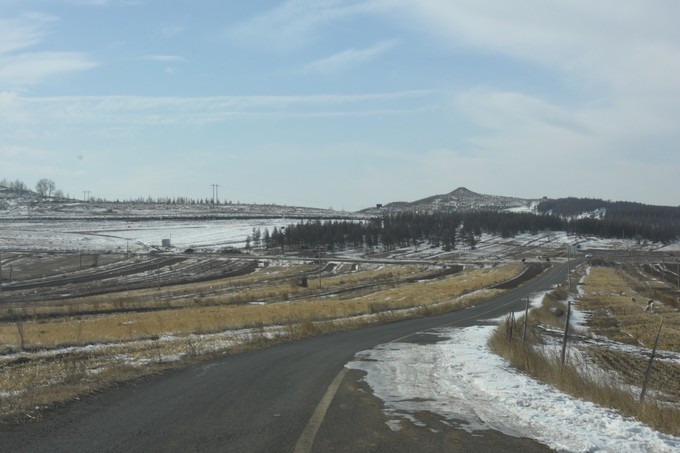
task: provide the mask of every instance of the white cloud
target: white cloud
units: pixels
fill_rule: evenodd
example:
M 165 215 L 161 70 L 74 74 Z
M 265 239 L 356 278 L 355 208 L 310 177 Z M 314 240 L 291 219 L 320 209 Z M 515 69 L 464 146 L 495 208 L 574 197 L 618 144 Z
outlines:
M 395 92 L 343 95 L 338 94 L 298 96 L 224 96 L 200 97 L 105 96 L 39 97 L 22 97 L 12 93 L 0 93 L 0 110 L 8 112 L 8 123 L 14 116 L 9 112 L 17 112 L 23 123 L 46 124 L 71 124 L 94 123 L 141 125 L 164 124 L 204 124 L 228 121 L 237 118 L 287 118 L 348 116 L 380 116 L 390 114 L 405 114 L 423 111 L 428 108 L 434 93 L 429 91 L 402 91 Z M 409 101 L 409 107 L 403 106 L 401 101 Z
M 527 0 L 520 2 L 510 2 L 499 0 L 381 0 L 382 4 L 400 17 L 403 21 L 455 48 L 471 49 L 536 63 L 560 71 L 568 77 L 583 83 L 594 83 L 619 92 L 656 93 L 669 93 L 680 94 L 680 36 L 677 32 L 677 19 L 680 15 L 680 3 L 667 0 L 630 0 L 623 2 L 612 0 L 591 1 L 587 0 Z
M 187 60 L 181 56 L 171 55 L 148 55 L 141 57 L 141 59 L 150 61 L 165 62 L 187 62 Z
M 13 145 L 0 146 L 0 159 L 7 160 L 16 159 L 14 158 L 20 157 L 26 160 L 36 159 L 41 160 L 46 158 L 49 154 L 49 152 L 43 149 L 38 149 L 27 146 Z
M 0 91 L 0 118 L 2 118 L 0 125 L 5 124 L 14 124 L 27 121 L 28 117 L 27 113 L 25 110 L 25 102 L 19 95 L 13 92 L 4 92 Z
M 141 2 L 141 0 L 64 0 L 70 3 L 81 5 L 92 6 L 130 6 L 139 5 Z
M 169 24 L 162 27 L 161 32 L 164 37 L 169 38 L 181 33 L 185 30 L 185 27 L 175 24 Z
M 69 72 L 85 70 L 97 65 L 84 54 L 79 52 L 58 52 L 54 51 L 34 52 L 25 50 L 38 44 L 44 39 L 47 32 L 47 26 L 56 21 L 54 17 L 41 14 L 27 14 L 15 19 L 0 19 L 0 88 L 7 87 L 14 89 L 39 83 L 54 76 Z
M 359 49 L 351 48 L 321 59 L 312 62 L 306 65 L 303 69 L 304 72 L 332 73 L 345 70 L 350 67 L 376 58 L 387 51 L 391 49 L 395 46 L 395 42 L 383 42 L 367 48 Z
M 0 55 L 7 54 L 13 52 L 35 45 L 43 39 L 45 32 L 45 27 L 50 23 L 57 20 L 53 17 L 41 14 L 30 14 L 12 19 L 0 19 Z
M 512 155 L 522 162 L 560 163 L 560 165 L 574 167 L 569 163 L 586 162 L 597 168 L 606 168 L 609 163 L 615 160 L 641 161 L 649 156 L 644 153 L 635 153 L 634 148 L 640 144 L 635 141 L 654 136 L 671 143 L 680 141 L 680 135 L 672 119 L 660 117 L 653 109 L 641 109 L 641 104 L 599 104 L 576 107 L 566 107 L 549 103 L 542 99 L 524 94 L 490 91 L 478 89 L 461 94 L 457 106 L 463 114 L 483 127 L 485 131 L 467 139 L 478 149 L 495 156 Z M 670 159 L 676 159 L 673 155 L 654 159 L 663 166 Z
M 680 165 L 680 157 L 675 150 L 680 137 L 674 118 L 664 118 L 653 108 L 637 103 L 596 104 L 577 107 L 552 104 L 542 99 L 524 94 L 475 89 L 460 95 L 457 105 L 463 115 L 474 120 L 484 130 L 468 138 L 469 147 L 467 154 L 483 160 L 484 164 L 475 168 L 469 175 L 475 175 L 498 193 L 506 193 L 505 187 L 512 188 L 520 196 L 536 196 L 543 192 L 551 196 L 591 196 L 657 203 L 677 204 L 676 200 L 680 193 L 668 180 Z M 461 160 L 452 156 L 449 168 L 459 169 Z
M 680 166 L 678 119 L 680 115 L 680 35 L 677 31 L 680 3 L 667 0 L 592 1 L 584 0 L 527 0 L 519 2 L 495 0 L 378 0 L 388 15 L 419 36 L 428 38 L 440 48 L 449 48 L 452 61 L 461 55 L 483 53 L 491 61 L 497 55 L 516 67 L 544 67 L 564 88 L 564 92 L 527 89 L 522 93 L 492 86 L 469 87 L 458 93 L 453 108 L 455 115 L 477 125 L 476 131 L 462 137 L 466 149 L 449 150 L 427 159 L 440 163 L 434 167 L 414 165 L 414 169 L 427 168 L 421 176 L 441 174 L 448 164 L 450 176 L 464 181 L 476 177 L 499 193 L 507 193 L 509 188 L 517 188 L 520 195 L 532 195 L 545 190 L 548 195 L 581 195 L 657 202 L 662 199 L 667 203 L 680 197 L 680 189 L 667 181 Z
M 69 72 L 78 71 L 92 68 L 97 65 L 83 54 L 75 52 L 33 52 L 3 57 L 0 57 L 0 86 L 4 85 L 13 87 L 31 85 L 41 82 L 54 76 Z
M 278 7 L 258 16 L 237 25 L 227 31 L 227 37 L 242 42 L 255 43 L 266 47 L 283 48 L 297 47 L 309 42 L 319 28 L 328 23 L 353 17 L 360 14 L 364 14 L 375 10 L 375 5 L 373 1 L 365 1 L 353 0 L 349 1 L 331 0 L 288 0 Z

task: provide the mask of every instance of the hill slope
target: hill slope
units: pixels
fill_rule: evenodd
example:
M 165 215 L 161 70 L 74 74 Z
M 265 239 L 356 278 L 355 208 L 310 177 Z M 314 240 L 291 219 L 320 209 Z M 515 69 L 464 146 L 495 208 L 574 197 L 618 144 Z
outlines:
M 491 210 L 509 210 L 517 212 L 534 212 L 537 205 L 540 200 L 536 199 L 526 199 L 504 196 L 480 194 L 463 187 L 459 187 L 450 193 L 432 196 L 411 202 L 396 202 L 390 203 L 381 208 L 372 208 L 363 212 L 376 214 L 382 211 L 396 212 L 401 211 L 408 211 L 431 212 L 441 211 L 445 212 L 458 211 Z
M 290 206 L 255 204 L 247 204 L 144 202 L 128 201 L 116 202 L 97 200 L 88 201 L 42 196 L 30 190 L 16 191 L 0 185 L 0 220 L 46 220 L 50 219 L 67 220 L 71 219 L 84 220 L 130 220 L 153 219 L 219 219 L 242 218 L 275 218 L 279 217 L 302 218 L 355 218 L 354 214 L 325 209 Z

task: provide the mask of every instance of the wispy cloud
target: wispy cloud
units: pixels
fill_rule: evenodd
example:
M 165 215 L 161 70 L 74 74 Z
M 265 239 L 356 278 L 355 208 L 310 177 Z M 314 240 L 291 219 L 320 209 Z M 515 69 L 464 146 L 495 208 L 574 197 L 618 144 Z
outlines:
M 278 48 L 291 48 L 305 44 L 316 32 L 322 26 L 327 23 L 346 19 L 375 10 L 377 4 L 373 1 L 352 0 L 348 1 L 332 0 L 288 0 L 276 8 L 237 25 L 227 31 L 227 36 L 235 40 L 257 44 L 262 46 Z
M 390 114 L 412 114 L 432 108 L 434 92 L 416 90 L 384 93 L 311 95 L 307 96 L 243 96 L 187 97 L 116 96 L 68 97 L 25 97 L 7 93 L 0 95 L 0 112 L 6 112 L 8 118 L 19 117 L 22 124 L 76 124 L 91 123 L 124 124 L 205 124 L 228 121 L 239 118 L 290 118 L 346 116 L 382 116 Z
M 463 0 L 452 2 L 445 0 L 381 0 L 384 6 L 406 23 L 438 38 L 444 45 L 500 55 L 550 68 L 581 84 L 591 84 L 620 92 L 680 94 L 680 36 L 677 32 L 677 17 L 680 17 L 680 3 L 668 1 L 629 0 L 624 3 L 614 0 L 591 1 L 587 0 L 570 0 L 507 2 L 495 0 Z
M 45 27 L 56 20 L 54 17 L 42 14 L 30 14 L 11 19 L 0 19 L 0 55 L 18 51 L 34 45 L 40 42 L 43 38 L 45 34 Z
M 66 2 L 74 4 L 96 6 L 132 6 L 140 4 L 142 0 L 65 0 Z
M 172 55 L 147 55 L 140 58 L 143 60 L 162 62 L 185 62 L 189 61 L 180 56 Z
M 350 48 L 332 55 L 312 62 L 304 66 L 303 72 L 333 73 L 345 70 L 355 65 L 375 59 L 395 46 L 395 42 L 383 42 L 367 48 L 359 49 Z
M 32 85 L 39 83 L 51 77 L 65 73 L 89 69 L 97 65 L 83 54 L 75 52 L 32 52 L 6 57 L 0 57 L 0 86 L 9 86 L 14 87 Z
M 450 59 L 460 58 L 461 54 L 484 55 L 489 61 L 500 56 L 504 63 L 531 72 L 537 69 L 563 90 L 525 87 L 522 91 L 510 91 L 507 85 L 470 86 L 458 93 L 453 107 L 456 116 L 472 123 L 471 132 L 462 132 L 463 146 L 445 153 L 452 167 L 457 165 L 462 153 L 480 159 L 484 165 L 470 167 L 479 171 L 467 171 L 468 175 L 490 174 L 502 192 L 504 186 L 520 187 L 523 194 L 535 194 L 538 186 L 547 188 L 564 187 L 564 194 L 652 200 L 661 198 L 677 200 L 679 190 L 665 179 L 680 166 L 678 119 L 680 115 L 680 40 L 676 20 L 680 15 L 680 3 L 663 0 L 598 1 L 568 0 L 507 2 L 496 0 L 379 0 L 391 17 L 442 49 L 451 49 Z M 580 176 L 578 185 L 572 183 L 574 174 Z M 643 176 L 655 174 L 651 181 Z
M 32 14 L 13 19 L 0 19 L 0 90 L 4 87 L 14 89 L 39 83 L 55 75 L 92 68 L 97 65 L 86 54 L 79 52 L 58 52 L 54 51 L 32 52 L 27 49 L 40 43 L 46 36 L 48 26 L 57 20 L 57 18 L 41 14 Z
M 551 103 L 539 97 L 520 93 L 476 89 L 460 94 L 457 104 L 461 114 L 484 129 L 467 137 L 468 152 L 485 163 L 479 174 L 493 174 L 496 187 L 511 186 L 522 195 L 536 194 L 536 190 L 555 191 L 557 187 L 563 188 L 562 195 L 591 196 L 645 201 L 658 200 L 663 197 L 669 202 L 678 192 L 666 179 L 680 164 L 680 156 L 676 151 L 680 135 L 673 117 L 664 117 L 659 110 L 644 103 L 627 102 L 568 106 Z M 452 151 L 451 162 L 459 158 Z M 654 174 L 653 180 L 643 177 Z M 572 184 L 578 174 L 578 184 Z
M 162 27 L 161 32 L 164 37 L 169 38 L 181 33 L 184 31 L 185 27 L 175 24 L 169 24 Z

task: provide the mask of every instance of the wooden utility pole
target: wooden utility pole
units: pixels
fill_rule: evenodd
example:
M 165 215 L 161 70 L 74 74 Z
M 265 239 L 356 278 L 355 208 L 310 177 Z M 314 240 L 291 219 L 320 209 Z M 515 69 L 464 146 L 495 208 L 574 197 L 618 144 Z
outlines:
M 651 373 L 652 367 L 656 352 L 663 325 L 663 318 L 662 318 L 655 341 L 653 347 L 652 353 L 645 373 L 644 380 L 640 396 L 640 402 L 644 401 L 647 389 L 648 381 Z
M 571 285 L 571 271 L 570 260 L 570 256 L 569 252 L 570 246 L 568 245 L 566 249 L 567 258 L 568 266 L 568 272 L 567 276 L 568 280 L 568 287 L 570 293 L 572 288 Z
M 561 355 L 561 362 L 563 366 L 565 364 L 566 354 L 566 350 L 568 338 L 568 333 L 570 321 L 571 306 L 571 302 L 572 301 L 568 300 L 568 304 L 564 331 L 562 348 Z
M 528 318 L 529 304 L 529 299 L 528 296 L 525 300 L 525 311 L 524 326 L 523 330 L 522 343 L 524 344 L 526 340 L 528 322 L 529 322 Z
M 512 342 L 513 331 L 515 323 L 515 319 L 514 312 L 511 312 L 509 322 L 509 337 L 508 335 L 509 340 L 507 341 Z
M 318 252 L 318 259 L 319 267 L 318 280 L 319 288 L 321 288 L 321 270 L 322 272 L 321 264 L 321 250 L 319 247 Z

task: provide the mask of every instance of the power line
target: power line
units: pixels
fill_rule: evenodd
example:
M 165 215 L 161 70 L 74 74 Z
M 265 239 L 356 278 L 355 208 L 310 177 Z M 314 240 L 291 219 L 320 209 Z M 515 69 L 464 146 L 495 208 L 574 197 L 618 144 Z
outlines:
M 220 185 L 216 184 L 211 184 L 212 190 L 212 201 L 214 205 L 216 202 L 219 203 L 218 187 L 219 189 Z
M 264 197 L 272 198 L 271 202 L 275 204 L 280 202 L 275 201 L 278 199 L 282 199 L 292 201 L 307 203 L 311 203 L 315 204 L 319 206 L 328 206 L 333 203 L 327 201 L 313 200 L 307 198 L 303 198 L 288 196 L 280 193 L 276 193 L 276 194 L 250 190 L 251 188 L 245 189 L 240 186 L 230 186 L 220 185 L 220 187 L 225 187 L 233 191 L 248 195 L 254 195 Z

